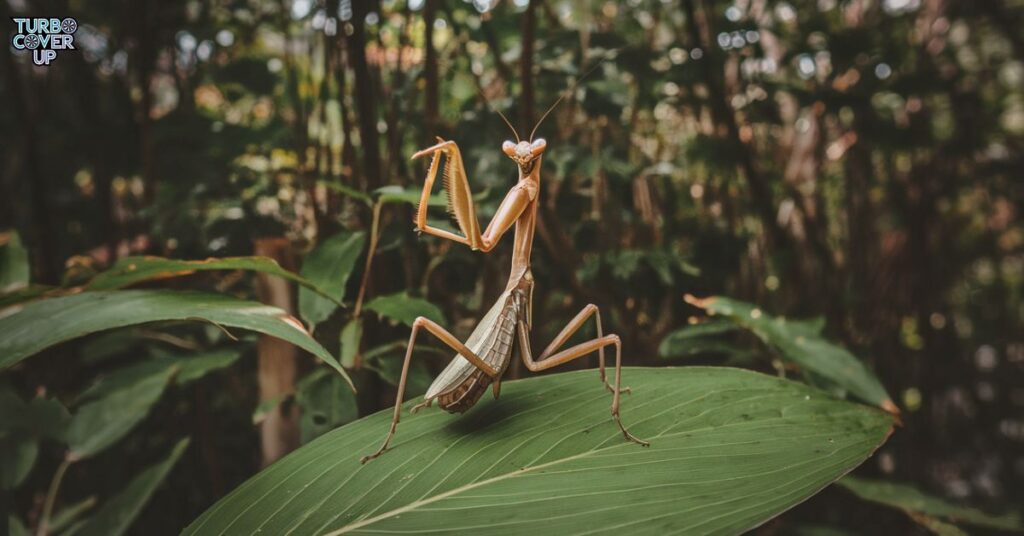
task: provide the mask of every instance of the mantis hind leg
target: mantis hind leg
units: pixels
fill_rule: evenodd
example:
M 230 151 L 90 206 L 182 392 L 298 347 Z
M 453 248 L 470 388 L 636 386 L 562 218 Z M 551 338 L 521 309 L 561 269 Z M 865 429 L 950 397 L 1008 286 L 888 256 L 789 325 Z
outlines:
M 615 380 L 611 388 L 613 396 L 611 411 L 612 416 L 626 440 L 648 447 L 649 443 L 636 437 L 628 431 L 622 423 L 619 412 L 621 390 L 620 386 L 621 376 L 621 341 L 617 335 L 605 335 L 579 344 L 557 353 L 552 353 L 572 335 L 579 327 L 588 314 L 586 307 L 559 335 L 545 351 L 539 360 L 534 360 L 531 354 L 527 327 L 524 322 L 519 322 L 519 343 L 522 358 L 527 368 L 532 372 L 538 372 L 552 368 L 589 354 L 595 350 L 602 351 L 604 347 L 614 345 L 616 350 L 615 359 Z M 603 364 L 602 358 L 602 381 L 604 381 Z
M 555 352 L 567 342 L 570 337 L 578 331 L 591 316 L 595 317 L 597 339 L 603 339 L 603 332 L 600 312 L 598 307 L 593 304 L 588 304 L 569 322 L 541 354 L 536 362 L 542 362 L 552 357 Z M 605 360 L 604 345 L 598 348 L 599 368 L 600 378 L 608 391 L 614 393 L 613 387 L 607 380 L 605 368 Z M 628 387 L 622 387 L 619 391 L 629 394 L 632 390 Z
M 386 451 L 396 431 L 397 425 L 400 421 L 401 410 L 412 356 L 415 343 L 420 328 L 425 329 L 447 345 L 488 376 L 493 378 L 499 376 L 499 371 L 485 362 L 469 349 L 452 334 L 436 323 L 424 317 L 419 317 L 414 321 L 398 386 L 391 426 L 380 448 L 374 453 L 361 458 L 360 463 L 365 463 L 378 457 Z M 415 411 L 430 404 L 430 400 L 427 400 L 412 409 Z

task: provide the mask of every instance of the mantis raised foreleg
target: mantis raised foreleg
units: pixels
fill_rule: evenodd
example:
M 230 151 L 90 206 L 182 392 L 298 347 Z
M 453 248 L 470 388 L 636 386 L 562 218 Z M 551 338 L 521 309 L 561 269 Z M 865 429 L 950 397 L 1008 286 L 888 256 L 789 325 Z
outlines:
M 497 243 L 505 232 L 515 223 L 531 201 L 536 198 L 537 192 L 535 185 L 521 181 L 509 191 L 485 231 L 481 234 L 479 225 L 461 154 L 456 143 L 452 141 L 446 141 L 439 137 L 437 144 L 414 154 L 412 158 L 416 159 L 429 154 L 432 156 L 416 216 L 416 229 L 422 232 L 468 245 L 475 250 L 490 251 Z M 446 160 L 443 173 L 446 190 L 448 194 L 448 209 L 455 217 L 463 236 L 427 225 L 428 200 L 439 170 L 440 158 L 443 153 Z M 544 141 L 540 140 L 539 150 L 543 151 Z

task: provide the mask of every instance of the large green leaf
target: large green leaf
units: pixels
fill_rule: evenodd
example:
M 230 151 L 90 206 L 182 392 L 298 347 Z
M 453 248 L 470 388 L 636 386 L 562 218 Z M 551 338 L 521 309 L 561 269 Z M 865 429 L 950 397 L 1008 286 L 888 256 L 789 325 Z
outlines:
M 160 290 L 122 290 L 89 292 L 38 301 L 25 305 L 16 313 L 0 319 L 0 369 L 6 368 L 53 345 L 98 331 L 150 322 L 174 320 L 203 320 L 226 326 L 252 330 L 283 339 L 312 353 L 337 370 L 351 384 L 347 375 L 330 353 L 311 337 L 299 321 L 279 308 L 217 294 Z
M 935 522 L 934 517 L 957 523 L 966 523 L 983 527 L 1022 532 L 1024 528 L 1019 515 L 1015 513 L 1000 515 L 988 514 L 979 510 L 953 504 L 943 499 L 927 495 L 910 485 L 858 478 L 849 476 L 840 480 L 838 484 L 863 499 L 902 510 L 915 520 L 929 528 L 943 530 L 941 521 Z
M 301 275 L 327 293 L 334 301 L 328 300 L 306 288 L 299 289 L 298 305 L 300 316 L 312 327 L 328 318 L 344 299 L 346 284 L 364 248 L 366 236 L 365 232 L 341 232 L 324 241 L 308 254 L 301 269 Z
M 203 260 L 184 260 L 150 256 L 123 257 L 109 269 L 98 274 L 84 286 L 90 290 L 111 290 L 123 288 L 143 282 L 186 276 L 199 271 L 222 270 L 240 270 L 260 272 L 288 279 L 330 298 L 329 292 L 302 277 L 281 267 L 274 259 L 259 256 L 239 257 L 211 258 Z
M 702 299 L 687 296 L 687 302 L 705 309 L 710 313 L 722 315 L 754 333 L 767 344 L 778 349 L 783 359 L 790 361 L 846 389 L 859 399 L 879 406 L 897 415 L 899 411 L 876 376 L 855 356 L 842 347 L 831 343 L 819 334 L 823 326 L 820 320 L 802 321 L 792 321 L 782 317 L 773 317 L 751 304 L 719 296 Z
M 504 383 L 500 401 L 483 400 L 466 415 L 450 415 L 433 407 L 415 415 L 405 414 L 390 452 L 363 466 L 359 457 L 374 451 L 387 431 L 392 411 L 386 410 L 335 430 L 294 452 L 232 491 L 185 530 L 185 534 L 302 534 L 430 531 L 441 533 L 520 534 L 639 533 L 739 533 L 760 524 L 806 499 L 865 460 L 890 434 L 893 417 L 874 408 L 836 399 L 802 384 L 738 369 L 693 367 L 689 368 L 625 368 L 624 379 L 634 393 L 623 398 L 622 417 L 633 433 L 652 442 L 648 449 L 625 441 L 609 415 L 610 395 L 601 387 L 595 369 Z
M 67 439 L 70 450 L 68 457 L 76 460 L 89 457 L 105 449 L 125 436 L 146 417 L 153 405 L 160 399 L 171 377 L 177 370 L 172 360 L 154 360 L 119 371 L 101 380 L 82 395 L 87 401 L 75 411 L 67 432 Z
M 422 316 L 444 325 L 445 321 L 442 311 L 435 305 L 424 299 L 410 296 L 406 291 L 393 294 L 377 297 L 365 304 L 365 308 L 393 321 L 398 322 L 411 326 L 417 317 Z
M 39 452 L 39 441 L 30 435 L 17 433 L 0 434 L 0 492 L 13 489 L 20 485 L 28 475 L 34 465 Z
M 242 356 L 242 350 L 235 348 L 226 348 L 207 351 L 177 357 L 178 365 L 178 373 L 175 380 L 179 384 L 184 385 L 197 380 L 212 372 L 231 366 Z
M 354 420 L 358 417 L 358 409 L 354 393 L 343 382 L 339 377 L 323 368 L 318 368 L 300 381 L 296 387 L 296 402 L 301 409 L 300 428 L 300 436 L 302 443 L 306 443 L 328 431 Z
M 37 397 L 27 402 L 22 401 L 17 395 L 7 389 L 0 389 L 0 436 L 6 433 L 28 435 L 41 439 L 48 439 L 63 441 L 70 416 L 67 411 L 60 402 L 55 399 Z
M 105 502 L 96 514 L 75 534 L 79 536 L 101 535 L 106 536 L 117 536 L 125 533 L 159 486 L 188 447 L 189 439 L 180 440 L 165 459 L 145 469 L 123 488 L 117 495 Z
M 28 286 L 30 274 L 28 252 L 23 246 L 17 232 L 0 233 L 0 293 L 9 293 L 23 289 Z
M 341 365 L 349 368 L 354 366 L 359 352 L 359 347 L 362 339 L 363 327 L 362 318 L 357 317 L 349 320 L 340 332 L 340 355 L 339 357 Z

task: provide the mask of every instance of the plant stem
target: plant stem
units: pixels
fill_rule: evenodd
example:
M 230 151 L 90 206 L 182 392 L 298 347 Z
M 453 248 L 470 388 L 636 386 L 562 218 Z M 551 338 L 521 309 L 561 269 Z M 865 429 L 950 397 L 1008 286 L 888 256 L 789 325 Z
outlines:
M 370 242 L 366 260 L 364 272 L 360 287 L 359 293 L 353 311 L 353 318 L 359 318 L 368 284 L 373 260 L 377 246 L 379 237 L 379 223 L 382 205 L 379 200 L 373 207 L 373 215 L 370 233 Z
M 59 489 L 64 476 L 69 466 L 73 463 L 72 459 L 65 457 L 56 470 L 53 477 L 46 496 L 42 513 L 38 527 L 36 532 L 37 536 L 46 536 L 48 533 L 48 528 L 49 522 Z

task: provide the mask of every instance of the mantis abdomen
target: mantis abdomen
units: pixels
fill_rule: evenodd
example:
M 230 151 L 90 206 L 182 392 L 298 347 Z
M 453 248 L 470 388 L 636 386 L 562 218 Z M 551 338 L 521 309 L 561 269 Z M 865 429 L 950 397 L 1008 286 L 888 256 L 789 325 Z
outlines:
M 525 313 L 528 293 L 522 289 L 516 288 L 501 295 L 470 336 L 465 345 L 482 359 L 500 372 L 494 380 L 460 355 L 456 356 L 428 389 L 425 400 L 436 399 L 439 407 L 453 413 L 462 413 L 474 405 L 493 382 L 496 398 L 500 388 L 500 380 L 511 360 L 516 326 Z

